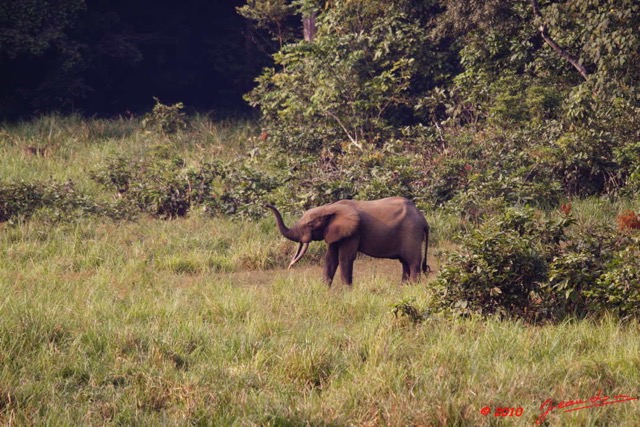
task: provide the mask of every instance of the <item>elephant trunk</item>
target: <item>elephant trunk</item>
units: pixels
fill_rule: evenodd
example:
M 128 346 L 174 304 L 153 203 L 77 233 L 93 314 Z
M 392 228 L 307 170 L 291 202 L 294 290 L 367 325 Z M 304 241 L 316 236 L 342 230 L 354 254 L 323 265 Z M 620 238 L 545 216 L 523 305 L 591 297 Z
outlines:
M 280 213 L 276 207 L 272 205 L 266 204 L 268 205 L 264 205 L 271 210 L 274 214 L 277 224 L 278 228 L 280 232 L 284 237 L 288 239 L 296 242 L 300 242 L 300 238 L 297 233 L 293 230 L 288 228 L 284 223 L 283 219 Z
M 290 263 L 287 269 L 289 269 L 298 261 L 304 256 L 307 251 L 309 246 L 309 242 L 302 242 L 299 233 L 296 228 L 290 229 L 285 225 L 282 217 L 280 213 L 276 207 L 271 205 L 266 205 L 266 207 L 272 210 L 275 216 L 278 228 L 281 233 L 284 237 L 288 239 L 299 243 L 296 253 Z

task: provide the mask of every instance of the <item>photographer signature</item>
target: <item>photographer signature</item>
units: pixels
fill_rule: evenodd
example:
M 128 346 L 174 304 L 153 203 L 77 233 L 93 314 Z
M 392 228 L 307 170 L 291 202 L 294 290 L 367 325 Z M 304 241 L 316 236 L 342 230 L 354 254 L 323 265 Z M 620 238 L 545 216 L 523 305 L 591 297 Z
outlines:
M 540 407 L 541 414 L 536 421 L 536 424 L 539 425 L 543 423 L 549 414 L 557 409 L 562 409 L 566 412 L 569 412 L 596 407 L 638 400 L 637 398 L 622 394 L 611 396 L 603 395 L 600 389 L 599 392 L 588 399 L 581 399 L 562 401 L 556 404 L 554 404 L 552 399 L 545 400 Z

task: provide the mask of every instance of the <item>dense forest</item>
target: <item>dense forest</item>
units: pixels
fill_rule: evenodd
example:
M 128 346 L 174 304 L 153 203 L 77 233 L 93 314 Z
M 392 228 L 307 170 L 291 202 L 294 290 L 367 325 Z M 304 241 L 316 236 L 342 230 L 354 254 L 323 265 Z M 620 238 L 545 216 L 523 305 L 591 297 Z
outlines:
M 195 0 L 175 2 L 80 0 L 1 0 L 0 5 L 0 72 L 3 82 L 0 92 L 0 117 L 8 118 L 25 117 L 38 113 L 80 111 L 89 114 L 112 115 L 141 112 L 153 105 L 153 95 L 167 102 L 185 101 L 192 109 L 215 109 L 228 110 L 245 108 L 241 95 L 249 89 L 256 74 L 269 60 L 268 52 L 258 51 L 253 39 L 259 37 L 235 10 L 242 2 L 238 0 L 211 1 Z

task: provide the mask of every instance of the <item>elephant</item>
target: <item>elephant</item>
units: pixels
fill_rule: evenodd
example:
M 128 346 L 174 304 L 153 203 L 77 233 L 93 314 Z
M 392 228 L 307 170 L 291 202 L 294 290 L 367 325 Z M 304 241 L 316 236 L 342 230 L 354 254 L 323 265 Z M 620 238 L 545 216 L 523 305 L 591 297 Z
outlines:
M 278 209 L 272 205 L 266 205 L 274 214 L 279 231 L 285 238 L 299 243 L 298 249 L 289 265 L 289 269 L 305 255 L 311 241 L 325 240 L 328 245 L 325 257 L 324 282 L 330 287 L 339 264 L 343 284 L 351 286 L 353 279 L 353 264 L 358 252 L 378 258 L 398 259 L 402 265 L 402 282 L 418 280 L 421 272 L 427 274 L 430 270 L 427 261 L 429 234 L 429 226 L 423 214 L 418 210 L 413 202 L 403 197 L 389 197 L 383 199 L 368 201 L 342 200 L 307 210 L 294 226 L 287 228 Z M 425 251 L 423 259 L 421 247 L 425 241 Z

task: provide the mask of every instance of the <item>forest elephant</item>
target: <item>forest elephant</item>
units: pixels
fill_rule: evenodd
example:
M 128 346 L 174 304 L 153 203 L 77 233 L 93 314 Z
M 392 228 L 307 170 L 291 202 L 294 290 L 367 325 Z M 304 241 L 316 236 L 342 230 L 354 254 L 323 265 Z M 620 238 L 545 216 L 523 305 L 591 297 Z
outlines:
M 328 245 L 325 257 L 324 280 L 330 286 L 339 264 L 343 283 L 351 286 L 353 275 L 353 264 L 358 252 L 378 258 L 398 259 L 402 265 L 402 283 L 408 280 L 417 281 L 421 272 L 425 273 L 430 270 L 427 261 L 429 226 L 424 216 L 416 207 L 412 201 L 402 197 L 390 197 L 379 200 L 366 201 L 342 200 L 308 210 L 293 227 L 287 228 L 278 209 L 271 205 L 265 205 L 274 212 L 278 228 L 282 235 L 288 239 L 300 243 L 297 251 L 289 265 L 289 269 L 304 256 L 311 241 L 325 240 Z M 425 244 L 424 258 L 422 256 L 422 244 L 423 240 Z

